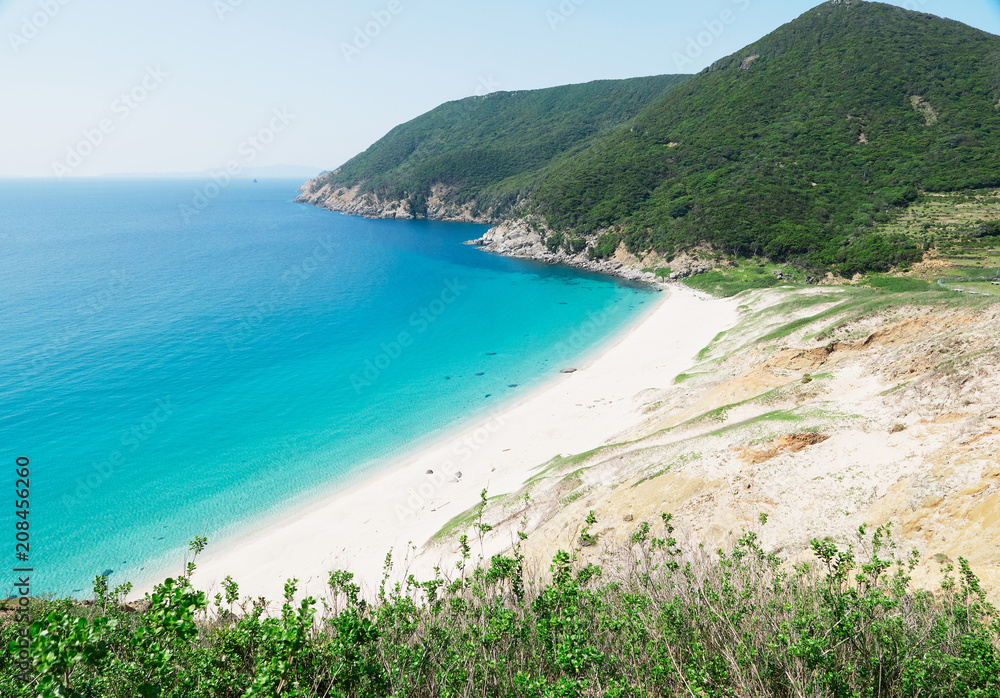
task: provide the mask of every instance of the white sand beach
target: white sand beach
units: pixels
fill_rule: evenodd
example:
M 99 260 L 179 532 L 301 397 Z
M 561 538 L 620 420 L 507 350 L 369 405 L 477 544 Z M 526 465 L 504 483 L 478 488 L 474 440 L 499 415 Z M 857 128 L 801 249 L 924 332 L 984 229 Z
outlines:
M 604 444 L 641 421 L 645 389 L 669 386 L 677 374 L 692 366 L 695 355 L 721 331 L 736 323 L 736 303 L 708 298 L 675 284 L 662 294 L 641 318 L 586 359 L 573 373 L 558 374 L 517 403 L 510 404 L 492 416 L 455 429 L 446 437 L 389 466 L 365 481 L 333 493 L 301 512 L 220 549 L 211 547 L 200 559 L 193 580 L 196 587 L 214 594 L 227 574 L 239 583 L 241 596 L 264 596 L 273 601 L 281 599 L 286 578 L 298 578 L 300 594 L 325 595 L 329 570 L 348 569 L 370 589 L 378 586 L 385 557 L 391 547 L 399 560 L 412 545 L 421 546 L 454 517 L 476 504 L 484 487 L 495 495 L 517 490 L 537 466 L 560 454 L 580 453 Z M 423 575 L 440 561 L 440 547 L 434 553 L 419 555 L 410 571 Z

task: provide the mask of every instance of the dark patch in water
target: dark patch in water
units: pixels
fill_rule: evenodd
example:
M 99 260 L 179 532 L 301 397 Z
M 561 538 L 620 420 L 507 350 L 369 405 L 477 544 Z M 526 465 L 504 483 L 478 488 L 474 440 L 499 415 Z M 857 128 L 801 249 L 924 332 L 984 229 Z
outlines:
M 485 397 L 487 398 L 491 397 L 491 394 L 486 394 Z
M 479 372 L 474 375 L 478 376 L 482 376 L 486 374 L 483 372 Z
M 451 380 L 451 376 L 445 376 L 444 380 Z
M 490 356 L 495 356 L 496 354 L 496 352 L 489 352 L 485 355 Z
M 101 574 L 105 576 L 109 576 L 113 573 L 113 569 L 107 569 Z
M 509 384 L 508 387 L 510 388 L 514 388 L 518 387 L 518 384 L 514 383 L 515 384 Z

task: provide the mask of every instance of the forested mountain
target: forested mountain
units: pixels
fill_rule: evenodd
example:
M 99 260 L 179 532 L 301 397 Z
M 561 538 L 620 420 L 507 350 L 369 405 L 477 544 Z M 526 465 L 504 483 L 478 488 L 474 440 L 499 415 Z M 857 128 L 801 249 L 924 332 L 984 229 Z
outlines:
M 737 255 L 764 254 L 774 259 L 797 259 L 808 266 L 833 267 L 844 273 L 877 269 L 920 255 L 908 240 L 875 237 L 870 228 L 917 198 L 921 190 L 938 191 L 1000 186 L 1000 38 L 956 22 L 882 3 L 827 2 L 733 55 L 723 58 L 641 114 L 628 127 L 600 141 L 585 152 L 553 168 L 533 199 L 552 227 L 585 235 L 615 228 L 632 251 L 652 247 L 665 253 L 703 242 Z
M 899 235 L 879 235 L 873 232 L 923 193 L 1000 186 L 1000 38 L 954 21 L 873 1 L 829 0 L 748 47 L 719 60 L 699 74 L 598 82 L 537 91 L 498 93 L 449 103 L 398 127 L 338 170 L 308 183 L 302 200 L 365 215 L 452 217 L 493 221 L 537 214 L 555 234 L 572 253 L 589 244 L 591 257 L 607 255 L 623 242 L 631 252 L 656 251 L 666 256 L 703 244 L 736 256 L 762 255 L 813 269 L 832 269 L 846 276 L 861 271 L 881 271 L 922 257 L 917 242 Z
M 450 102 L 397 127 L 365 151 L 331 173 L 312 181 L 313 191 L 329 184 L 331 189 L 359 187 L 359 195 L 370 195 L 382 203 L 405 200 L 416 215 L 426 215 L 426 203 L 433 185 L 444 185 L 447 202 L 460 205 L 471 204 L 475 217 L 508 213 L 520 194 L 532 188 L 537 172 L 548 164 L 579 151 L 610 132 L 692 76 L 686 75 L 664 75 L 623 80 L 608 80 L 537 90 L 493 93 Z

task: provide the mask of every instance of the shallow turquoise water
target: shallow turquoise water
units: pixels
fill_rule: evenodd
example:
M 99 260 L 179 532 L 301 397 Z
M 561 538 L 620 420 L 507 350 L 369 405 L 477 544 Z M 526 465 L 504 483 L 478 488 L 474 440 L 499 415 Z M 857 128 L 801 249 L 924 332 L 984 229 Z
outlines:
M 653 299 L 653 293 L 597 276 L 488 254 L 461 242 L 482 235 L 482 225 L 356 219 L 291 202 L 299 181 L 236 182 L 186 222 L 181 213 L 201 181 L 62 181 L 0 180 L 0 441 L 13 565 L 15 458 L 30 457 L 30 555 L 35 593 L 89 593 L 94 575 L 110 570 L 112 585 L 180 566 L 187 541 L 200 534 L 214 541 L 301 505 L 317 493 L 364 474 L 431 435 L 515 398 L 624 326 Z

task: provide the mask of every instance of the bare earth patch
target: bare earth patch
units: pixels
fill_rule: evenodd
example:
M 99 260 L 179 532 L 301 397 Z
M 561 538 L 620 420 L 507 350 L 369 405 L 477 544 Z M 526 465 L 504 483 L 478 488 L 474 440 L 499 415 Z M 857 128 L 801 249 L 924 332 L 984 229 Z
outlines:
M 810 446 L 822 443 L 831 437 L 827 435 L 808 432 L 785 435 L 772 440 L 766 448 L 757 448 L 751 447 L 739 449 L 737 451 L 745 462 L 752 464 L 761 464 L 785 453 L 797 453 Z

